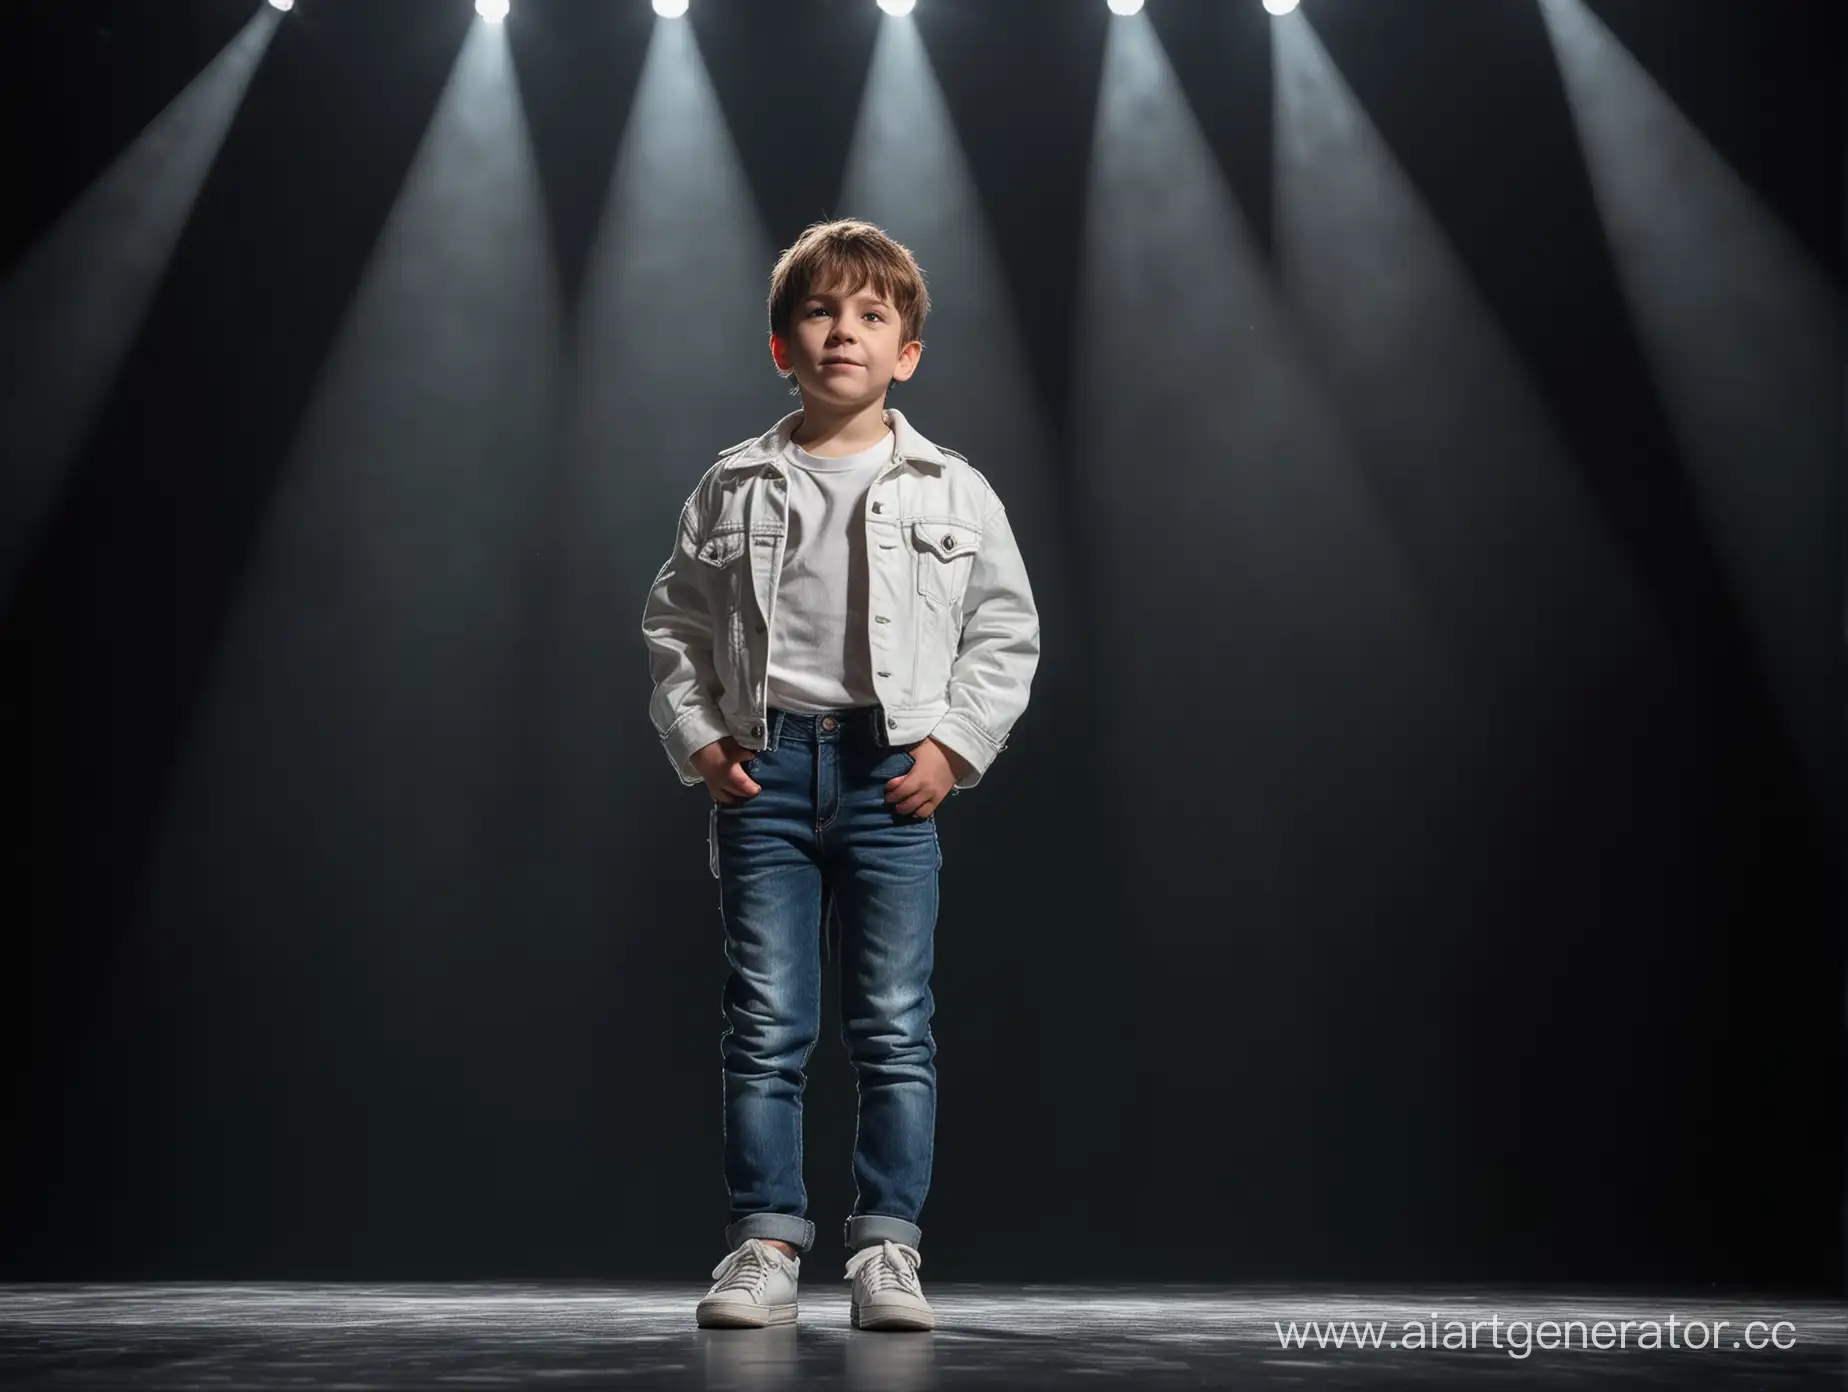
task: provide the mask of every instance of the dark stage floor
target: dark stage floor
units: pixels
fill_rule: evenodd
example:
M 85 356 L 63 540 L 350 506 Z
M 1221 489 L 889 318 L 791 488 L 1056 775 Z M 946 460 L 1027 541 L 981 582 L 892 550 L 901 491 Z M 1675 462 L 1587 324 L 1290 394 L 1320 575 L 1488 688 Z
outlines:
M 466 1285 L 188 1284 L 0 1286 L 0 1383 L 10 1388 L 403 1388 L 447 1385 L 644 1388 L 924 1388 L 1349 1386 L 1783 1388 L 1839 1384 L 1848 1312 L 1833 1302 L 1485 1289 L 926 1284 L 940 1324 L 933 1333 L 867 1333 L 849 1328 L 847 1283 L 806 1278 L 799 1325 L 771 1331 L 705 1331 L 693 1325 L 700 1285 L 499 1283 Z M 1664 1347 L 1637 1349 L 1634 1324 L 1623 1347 L 1583 1348 L 1584 1331 L 1573 1325 L 1571 1349 L 1542 1350 L 1517 1331 L 1548 1320 L 1583 1321 L 1593 1340 L 1615 1344 L 1624 1320 L 1660 1322 Z M 1385 1347 L 1282 1346 L 1275 1326 L 1372 1321 Z M 1476 1348 L 1403 1348 L 1408 1322 L 1422 1322 L 1428 1339 L 1435 1318 L 1439 1337 L 1477 1320 Z M 1723 1319 L 1718 1348 L 1667 1347 L 1670 1314 L 1679 1345 L 1697 1320 L 1702 1334 Z M 1772 1336 L 1787 1347 L 1752 1350 L 1746 1340 Z

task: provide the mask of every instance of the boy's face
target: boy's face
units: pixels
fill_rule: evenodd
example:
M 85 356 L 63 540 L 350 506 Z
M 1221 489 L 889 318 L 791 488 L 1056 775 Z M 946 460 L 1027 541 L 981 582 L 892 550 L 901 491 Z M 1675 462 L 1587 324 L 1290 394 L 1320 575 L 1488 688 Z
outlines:
M 922 350 L 921 341 L 904 342 L 899 314 L 869 283 L 850 293 L 840 286 L 818 287 L 795 308 L 789 337 L 773 333 L 769 343 L 779 369 L 792 370 L 805 398 L 850 408 L 881 400 L 892 380 L 905 381 L 913 374 Z

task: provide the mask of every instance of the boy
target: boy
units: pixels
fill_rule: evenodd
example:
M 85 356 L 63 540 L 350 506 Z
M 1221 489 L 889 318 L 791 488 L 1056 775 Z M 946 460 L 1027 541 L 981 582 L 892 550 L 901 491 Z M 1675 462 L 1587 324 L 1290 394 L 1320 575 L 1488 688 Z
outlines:
M 682 782 L 709 790 L 709 869 L 719 881 L 728 973 L 723 995 L 724 1169 L 731 1207 L 726 1256 L 695 1316 L 700 1327 L 757 1327 L 794 1321 L 800 1257 L 814 1242 L 802 1174 L 802 1106 L 806 1061 L 819 1035 L 820 940 L 834 923 L 845 1038 L 856 1073 L 859 1107 L 853 1163 L 857 1200 L 845 1226 L 854 1328 L 932 1329 L 935 1317 L 921 1290 L 918 1217 L 929 1184 L 936 1112 L 931 968 L 941 855 L 934 813 L 947 795 L 976 786 L 1026 707 L 1040 647 L 1037 608 L 1001 501 L 965 457 L 931 443 L 884 399 L 917 369 L 929 295 L 912 253 L 866 222 L 848 220 L 812 225 L 776 264 L 769 299 L 771 352 L 780 374 L 795 377 L 803 405 L 762 436 L 725 450 L 682 507 L 674 549 L 655 579 L 642 620 L 654 683 L 649 718 Z

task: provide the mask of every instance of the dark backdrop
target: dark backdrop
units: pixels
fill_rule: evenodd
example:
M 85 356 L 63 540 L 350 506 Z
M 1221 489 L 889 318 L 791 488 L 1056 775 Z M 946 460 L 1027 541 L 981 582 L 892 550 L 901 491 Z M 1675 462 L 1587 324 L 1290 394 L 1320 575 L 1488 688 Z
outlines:
M 1801 0 L 1308 0 L 1287 40 L 1253 1 L 1159 0 L 1113 40 L 1103 0 L 919 0 L 920 47 L 881 49 L 872 0 L 694 0 L 690 43 L 658 47 L 644 0 L 528 0 L 488 39 L 462 0 L 306 0 L 282 18 L 247 0 L 5 0 L 0 346 L 8 466 L 0 761 L 15 829 L 5 842 L 3 1277 L 698 1276 L 721 1251 L 720 929 L 702 793 L 677 784 L 648 726 L 640 609 L 682 499 L 715 453 L 793 407 L 763 348 L 762 299 L 774 253 L 817 217 L 869 215 L 917 249 L 939 302 L 920 373 L 891 402 L 983 468 L 1007 502 L 1041 601 L 1045 654 L 1032 706 L 983 787 L 946 805 L 936 989 L 941 1109 L 924 1243 L 939 1278 L 1581 1279 L 1835 1288 L 1842 1276 L 1840 365 L 1843 48 L 1838 7 Z M 831 982 L 808 1097 L 810 1215 L 839 1256 L 854 1108 Z

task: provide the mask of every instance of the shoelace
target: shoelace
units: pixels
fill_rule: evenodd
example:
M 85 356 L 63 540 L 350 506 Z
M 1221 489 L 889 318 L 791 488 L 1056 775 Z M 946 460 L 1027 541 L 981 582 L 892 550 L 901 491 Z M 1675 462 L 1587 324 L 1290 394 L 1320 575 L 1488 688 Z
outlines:
M 733 1251 L 714 1268 L 712 1276 L 715 1281 L 714 1293 L 723 1289 L 747 1289 L 754 1293 L 761 1291 L 777 1259 L 759 1239 L 747 1239 L 745 1243 Z
M 855 1253 L 847 1264 L 846 1279 L 852 1280 L 866 1267 L 872 1267 L 867 1273 L 867 1294 L 872 1294 L 892 1288 L 921 1296 L 921 1287 L 916 1273 L 921 1264 L 921 1255 L 915 1247 L 887 1239 L 874 1246 L 868 1246 Z

